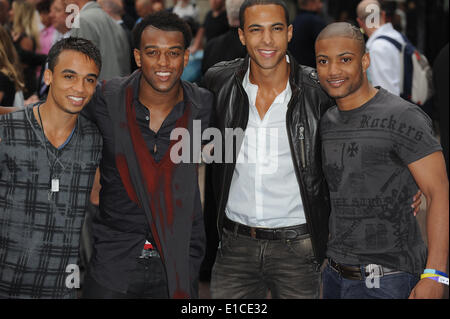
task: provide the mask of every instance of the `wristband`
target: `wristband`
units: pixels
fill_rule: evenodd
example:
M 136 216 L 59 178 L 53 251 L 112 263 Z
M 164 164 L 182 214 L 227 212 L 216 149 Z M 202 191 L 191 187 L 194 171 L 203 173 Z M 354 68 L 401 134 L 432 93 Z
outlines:
M 428 278 L 443 284 L 448 285 L 449 285 L 449 279 L 439 275 L 431 274 L 422 274 L 421 277 L 421 279 Z
M 424 274 L 434 274 L 442 276 L 448 278 L 448 275 L 446 273 L 433 269 L 425 269 L 424 272 Z

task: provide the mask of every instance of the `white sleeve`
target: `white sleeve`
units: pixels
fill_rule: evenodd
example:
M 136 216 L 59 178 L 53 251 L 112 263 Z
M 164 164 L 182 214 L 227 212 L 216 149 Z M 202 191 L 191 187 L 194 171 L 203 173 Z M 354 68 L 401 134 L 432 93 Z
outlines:
M 373 86 L 380 86 L 382 87 L 391 93 L 399 96 L 401 92 L 400 84 L 401 79 L 400 53 L 395 46 L 385 40 L 380 39 L 373 43 L 369 50 L 370 56 L 369 78 Z

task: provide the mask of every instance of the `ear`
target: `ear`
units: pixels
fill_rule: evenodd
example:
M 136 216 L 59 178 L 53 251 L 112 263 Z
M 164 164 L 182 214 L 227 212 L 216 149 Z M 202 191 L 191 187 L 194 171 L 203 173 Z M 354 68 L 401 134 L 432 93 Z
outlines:
M 358 17 L 356 18 L 358 25 L 361 27 L 359 28 L 363 28 L 364 24 L 362 20 Z
M 133 51 L 135 61 L 137 66 L 140 67 L 141 67 L 141 61 L 140 50 L 139 50 L 135 48 Z
M 52 78 L 53 74 L 51 70 L 50 69 L 46 69 L 44 72 L 43 76 L 44 82 L 47 86 L 51 86 L 50 85 L 52 81 Z
M 385 24 L 386 20 L 386 13 L 385 11 L 381 11 L 380 16 L 380 22 L 381 26 L 383 24 Z
M 246 46 L 244 32 L 241 28 L 238 28 L 238 32 L 239 38 L 243 46 Z
M 293 26 L 291 23 L 288 27 L 288 42 L 290 42 L 292 38 L 293 34 Z
M 190 51 L 189 49 L 186 49 L 184 53 L 184 68 L 186 67 L 189 61 Z
M 370 65 L 370 55 L 367 51 L 363 56 L 362 58 L 362 62 L 363 72 L 366 72 Z

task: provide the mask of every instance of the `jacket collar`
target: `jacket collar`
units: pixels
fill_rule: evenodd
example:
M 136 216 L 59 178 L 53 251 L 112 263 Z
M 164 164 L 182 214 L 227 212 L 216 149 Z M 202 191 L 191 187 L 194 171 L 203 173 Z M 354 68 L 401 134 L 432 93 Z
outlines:
M 191 111 L 194 118 L 200 110 L 202 104 L 204 100 L 204 97 L 201 90 L 195 89 L 197 86 L 186 81 L 181 80 L 181 84 L 183 89 L 184 101 L 191 105 Z M 123 89 L 128 88 L 133 88 L 133 93 L 137 94 L 139 86 L 139 82 L 141 78 L 142 74 L 141 70 L 137 68 L 137 70 L 133 72 L 130 76 L 123 78 L 123 79 L 120 85 Z

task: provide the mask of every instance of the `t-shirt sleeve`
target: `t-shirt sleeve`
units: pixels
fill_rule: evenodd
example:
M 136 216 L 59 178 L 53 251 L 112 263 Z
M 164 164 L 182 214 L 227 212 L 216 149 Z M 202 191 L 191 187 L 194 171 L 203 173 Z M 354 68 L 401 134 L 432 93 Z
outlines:
M 431 119 L 416 105 L 410 107 L 402 113 L 397 124 L 397 130 L 392 135 L 395 141 L 394 144 L 394 150 L 403 162 L 408 165 L 433 153 L 438 151 L 442 151 L 442 147 L 434 134 Z
M 3 91 L 3 89 L 8 83 L 8 79 L 6 75 L 4 75 L 1 71 L 0 74 L 0 91 Z
M 0 102 L 2 102 L 0 106 L 12 106 L 12 105 L 14 101 L 14 84 L 6 75 L 1 72 L 0 73 L 0 92 L 2 92 L 4 96 L 0 98 Z

